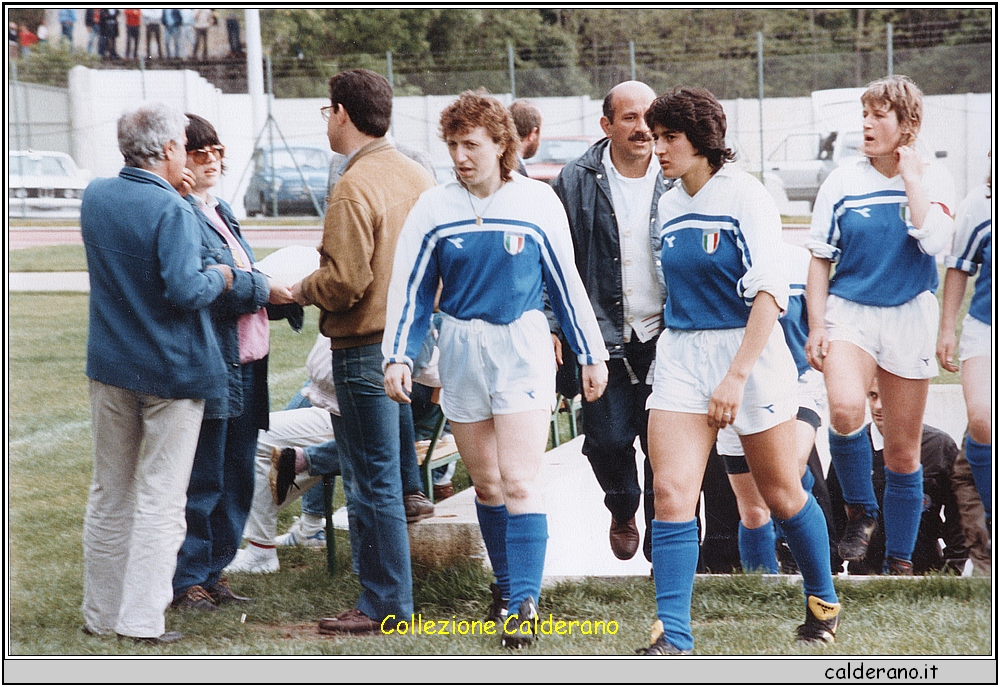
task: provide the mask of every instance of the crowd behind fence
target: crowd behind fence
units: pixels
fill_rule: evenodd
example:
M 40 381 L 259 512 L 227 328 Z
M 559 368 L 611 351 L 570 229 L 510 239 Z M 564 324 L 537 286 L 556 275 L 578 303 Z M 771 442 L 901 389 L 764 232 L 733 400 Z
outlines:
M 508 100 L 514 97 L 564 99 L 565 104 L 545 117 L 548 135 L 599 135 L 593 110 L 611 86 L 632 77 L 644 81 L 659 93 L 680 84 L 706 87 L 737 111 L 730 128 L 742 133 L 744 156 L 756 170 L 787 135 L 807 130 L 809 123 L 790 103 L 785 109 L 771 105 L 756 106 L 760 95 L 767 101 L 808 97 L 813 91 L 860 86 L 891 71 L 908 75 L 929 95 L 992 94 L 994 81 L 992 35 L 973 27 L 949 45 L 919 46 L 929 30 L 887 29 L 882 37 L 859 50 L 857 44 L 797 36 L 755 36 L 729 46 L 724 56 L 703 46 L 628 44 L 583 50 L 570 61 L 565 55 L 515 49 L 418 56 L 399 53 L 344 55 L 336 59 L 270 58 L 275 104 L 286 102 L 297 111 L 296 98 L 327 99 L 327 78 L 341 70 L 360 66 L 388 75 L 398 97 L 426 96 L 427 104 L 397 108 L 393 131 L 399 141 L 437 154 L 436 119 L 439 103 L 468 88 L 484 87 Z M 89 119 L 83 111 L 70 115 L 69 109 L 80 106 L 69 93 L 64 117 L 57 116 L 58 89 L 27 90 L 24 82 L 42 80 L 21 61 L 9 71 L 8 94 L 8 140 L 18 146 L 63 150 L 104 174 L 103 161 L 87 142 L 100 139 L 113 148 L 113 121 L 117 114 L 105 108 Z M 228 97 L 246 97 L 246 62 L 219 60 L 205 63 L 127 62 L 103 65 L 121 76 L 111 100 L 171 99 L 177 88 L 191 88 L 190 72 L 168 89 L 161 76 L 176 68 L 198 71 L 206 82 L 194 99 L 184 94 L 182 106 L 200 112 L 198 103 L 215 102 L 215 87 Z M 994 139 L 992 118 L 982 116 L 981 106 L 966 98 L 952 98 L 945 106 L 955 129 L 969 129 L 961 134 L 962 145 L 951 145 L 947 163 L 955 167 L 962 189 L 977 178 Z M 293 138 L 323 139 L 323 127 L 312 107 L 301 125 L 294 116 L 285 132 Z M 219 119 L 229 105 L 214 105 L 203 114 Z M 248 107 L 241 102 L 226 118 L 237 121 Z M 252 131 L 238 134 L 253 140 Z

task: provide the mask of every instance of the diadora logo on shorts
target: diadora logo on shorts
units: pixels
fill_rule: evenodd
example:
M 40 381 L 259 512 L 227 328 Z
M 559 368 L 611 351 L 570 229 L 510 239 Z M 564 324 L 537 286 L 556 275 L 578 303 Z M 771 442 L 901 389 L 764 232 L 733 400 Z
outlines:
M 852 208 L 852 211 L 860 215 L 865 218 L 870 218 L 871 209 L 868 206 L 863 208 Z
M 769 405 L 761 406 L 760 408 L 772 414 L 774 414 L 775 410 L 774 412 L 773 404 L 767 404 Z
M 703 250 L 708 254 L 713 254 L 718 249 L 720 233 L 718 229 L 710 232 L 703 232 L 702 243 Z
M 446 239 L 458 249 L 463 249 L 463 238 L 459 237 Z
M 525 393 L 530 397 L 528 398 L 534 399 L 535 397 L 534 393 L 536 393 L 532 390 L 526 390 Z
M 663 239 L 665 243 L 666 243 L 668 248 L 673 248 L 676 237 L 674 236 L 668 236 Z
M 504 249 L 512 256 L 520 253 L 524 249 L 525 239 L 523 234 L 518 233 L 504 232 Z

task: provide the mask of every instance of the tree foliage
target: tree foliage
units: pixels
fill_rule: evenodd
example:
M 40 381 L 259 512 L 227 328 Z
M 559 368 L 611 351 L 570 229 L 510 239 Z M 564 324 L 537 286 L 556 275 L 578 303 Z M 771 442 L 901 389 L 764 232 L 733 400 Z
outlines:
M 509 61 L 512 48 L 518 95 L 563 95 L 589 93 L 599 98 L 614 83 L 630 77 L 633 51 L 637 75 L 658 88 L 684 82 L 706 86 L 722 97 L 756 97 L 757 32 L 764 36 L 766 94 L 771 95 L 803 95 L 814 89 L 861 85 L 885 72 L 888 23 L 893 25 L 893 47 L 927 93 L 948 93 L 957 89 L 985 90 L 991 82 L 989 63 L 972 61 L 960 51 L 945 51 L 938 47 L 966 43 L 989 44 L 992 38 L 991 10 L 970 8 L 741 8 L 619 9 L 601 8 L 531 9 L 490 8 L 262 10 L 264 42 L 276 60 L 296 60 L 300 75 L 312 70 L 324 72 L 352 66 L 367 66 L 384 72 L 388 70 L 387 53 L 392 53 L 394 85 L 406 93 L 442 94 L 482 85 L 497 93 L 510 90 Z

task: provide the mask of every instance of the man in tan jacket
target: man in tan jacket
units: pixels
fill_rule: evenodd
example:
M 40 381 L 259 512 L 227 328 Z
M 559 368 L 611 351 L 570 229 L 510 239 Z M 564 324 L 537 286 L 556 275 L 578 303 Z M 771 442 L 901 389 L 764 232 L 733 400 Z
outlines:
M 385 322 L 387 293 L 397 238 L 409 211 L 421 193 L 435 184 L 429 172 L 393 148 L 385 138 L 391 118 L 392 90 L 386 79 L 369 70 L 353 69 L 330 78 L 331 105 L 323 108 L 331 149 L 348 157 L 342 176 L 331 192 L 325 217 L 319 269 L 292 287 L 293 297 L 301 304 L 321 307 L 320 331 L 331 339 L 333 372 L 342 414 L 331 418 L 338 441 L 342 476 L 347 485 L 349 517 L 352 521 L 352 547 L 363 592 L 354 608 L 319 622 L 320 634 L 376 634 L 385 617 L 408 618 L 413 612 L 411 567 L 400 471 L 400 444 L 413 445 L 411 410 L 387 398 L 383 386 L 381 343 Z

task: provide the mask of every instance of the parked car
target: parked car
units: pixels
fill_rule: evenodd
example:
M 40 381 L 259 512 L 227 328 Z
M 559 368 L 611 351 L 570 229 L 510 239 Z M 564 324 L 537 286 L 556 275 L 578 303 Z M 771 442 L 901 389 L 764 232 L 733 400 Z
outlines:
M 22 150 L 8 152 L 8 217 L 78 217 L 84 190 L 91 179 L 90 171 L 79 169 L 72 157 L 63 152 L 49 151 Z
M 816 133 L 791 134 L 769 156 L 767 169 L 778 178 L 789 201 L 807 201 L 811 206 L 815 201 L 819 188 L 832 171 L 846 160 L 860 156 L 863 143 L 863 135 L 861 131 L 834 132 L 823 135 Z
M 249 216 L 259 215 L 274 216 L 276 199 L 278 215 L 317 215 L 317 206 L 320 216 L 325 210 L 327 182 L 330 162 L 330 151 L 319 146 L 290 146 L 272 150 L 261 148 L 256 149 L 253 157 L 254 169 L 244 196 L 244 206 Z
M 536 154 L 524 162 L 528 177 L 552 184 L 562 169 L 564 165 L 580 157 L 598 139 L 584 136 L 569 136 L 563 137 L 543 138 L 540 142 Z

